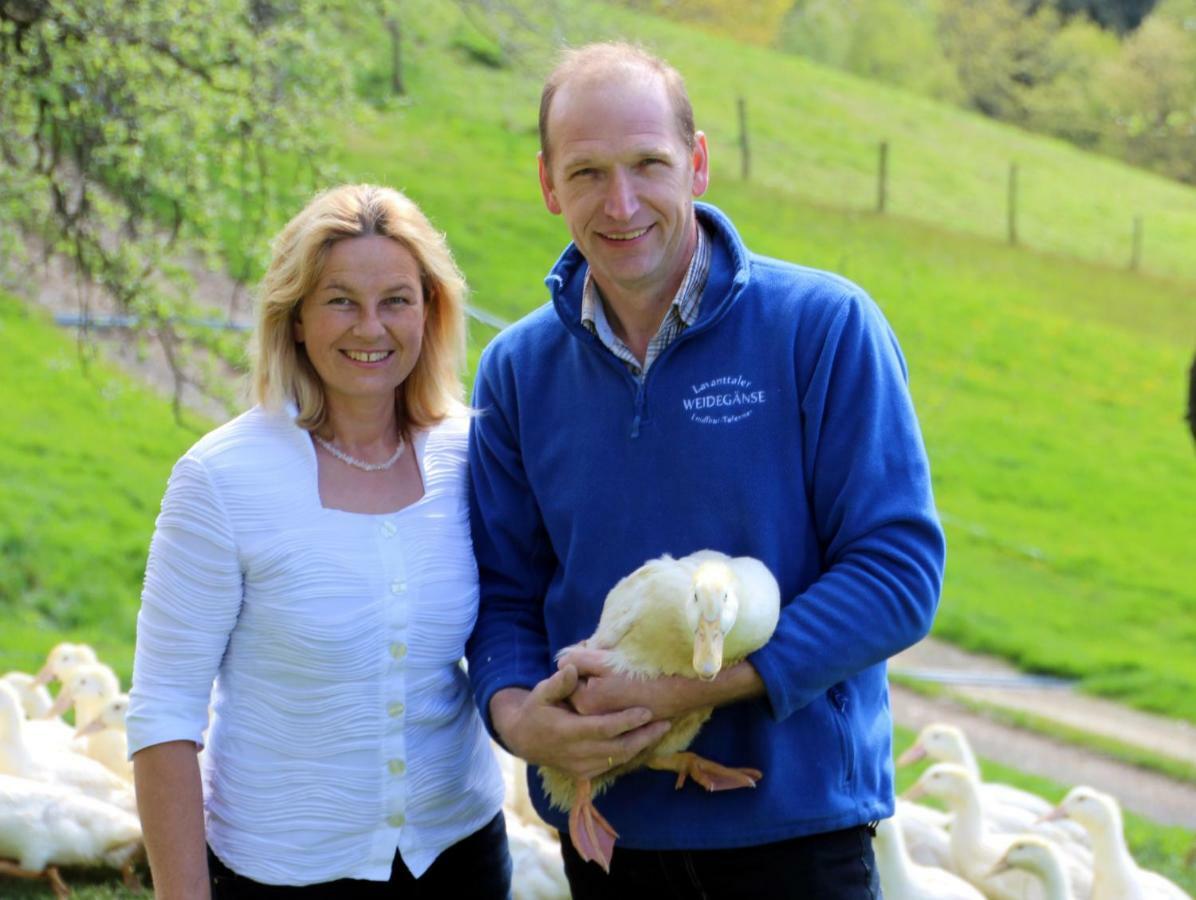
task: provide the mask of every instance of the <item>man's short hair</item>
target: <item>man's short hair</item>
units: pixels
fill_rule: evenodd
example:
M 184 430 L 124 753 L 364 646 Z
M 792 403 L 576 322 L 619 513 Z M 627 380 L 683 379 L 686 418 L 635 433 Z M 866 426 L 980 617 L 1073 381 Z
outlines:
M 539 112 L 539 130 L 541 151 L 546 161 L 549 157 L 548 122 L 552 100 L 562 85 L 580 76 L 590 79 L 599 79 L 609 74 L 637 68 L 660 78 L 664 85 L 675 115 L 678 132 L 690 151 L 696 143 L 693 109 L 681 74 L 670 64 L 639 46 L 624 42 L 601 42 L 563 50 L 557 64 L 548 77 L 542 90 Z
M 294 327 L 303 299 L 316 287 L 331 247 L 339 240 L 374 235 L 390 238 L 405 247 L 418 262 L 425 301 L 426 317 L 421 351 L 413 369 L 396 392 L 396 413 L 403 428 L 423 428 L 464 409 L 460 372 L 464 361 L 466 282 L 453 259 L 445 239 L 412 200 L 394 189 L 365 184 L 338 186 L 318 194 L 285 227 L 273 242 L 272 258 L 260 288 L 257 307 L 257 324 L 252 349 L 252 398 L 267 408 L 279 409 L 292 402 L 298 407 L 297 425 L 315 432 L 326 422 L 327 410 L 323 383 L 302 346 L 294 340 Z

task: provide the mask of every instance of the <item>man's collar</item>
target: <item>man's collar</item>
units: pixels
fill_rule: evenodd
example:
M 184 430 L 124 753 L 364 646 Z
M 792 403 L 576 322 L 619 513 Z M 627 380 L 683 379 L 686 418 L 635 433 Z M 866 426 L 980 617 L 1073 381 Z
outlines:
M 669 305 L 675 310 L 680 320 L 687 326 L 692 325 L 697 317 L 701 294 L 709 268 L 711 252 L 711 241 L 706 228 L 695 216 L 697 239 L 686 273 Z M 582 293 L 580 322 L 595 333 L 599 319 L 607 319 L 601 307 L 604 299 L 590 269 L 587 267 Z

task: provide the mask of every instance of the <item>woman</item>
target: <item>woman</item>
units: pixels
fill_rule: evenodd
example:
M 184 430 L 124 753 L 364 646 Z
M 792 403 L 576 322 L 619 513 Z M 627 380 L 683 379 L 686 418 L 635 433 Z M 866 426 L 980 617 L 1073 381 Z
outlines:
M 510 869 L 501 810 L 502 781 L 459 663 L 476 614 L 477 591 L 464 482 L 467 428 L 458 371 L 464 349 L 464 284 L 444 241 L 414 204 L 395 190 L 345 185 L 317 196 L 278 236 L 260 296 L 253 378 L 256 406 L 200 440 L 174 467 L 151 545 L 139 620 L 128 733 L 146 842 L 158 897 L 249 897 L 300 896 L 508 896 Z

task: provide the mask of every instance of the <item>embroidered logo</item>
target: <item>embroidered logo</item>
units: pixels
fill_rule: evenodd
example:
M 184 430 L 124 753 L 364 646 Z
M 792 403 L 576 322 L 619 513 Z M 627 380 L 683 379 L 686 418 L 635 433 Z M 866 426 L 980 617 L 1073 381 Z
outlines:
M 753 389 L 753 383 L 742 375 L 720 377 L 692 385 L 688 396 L 683 397 L 681 402 L 691 421 L 701 424 L 716 425 L 732 424 L 748 417 L 760 406 L 766 402 L 766 392 L 762 389 Z

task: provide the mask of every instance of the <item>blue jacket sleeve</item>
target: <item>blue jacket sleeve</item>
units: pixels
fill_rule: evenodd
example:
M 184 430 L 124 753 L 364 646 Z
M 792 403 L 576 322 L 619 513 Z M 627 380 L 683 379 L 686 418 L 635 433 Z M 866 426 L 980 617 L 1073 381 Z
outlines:
M 479 413 L 472 422 L 469 442 L 471 526 L 480 584 L 478 620 L 466 648 L 469 673 L 477 706 L 491 735 L 498 739 L 490 719 L 489 701 L 497 691 L 510 686 L 531 688 L 554 671 L 544 625 L 543 598 L 556 564 L 523 464 L 518 431 L 518 402 L 509 382 L 505 393 L 494 385 L 502 380 L 492 354 L 484 354 L 475 383 L 474 406 Z
M 928 461 L 909 392 L 905 365 L 895 338 L 874 302 L 857 294 L 836 305 L 819 343 L 806 342 L 795 362 L 802 387 L 801 410 L 804 480 L 823 557 L 823 574 L 785 606 L 772 641 L 749 658 L 765 684 L 774 716 L 781 720 L 838 683 L 912 645 L 929 631 L 939 598 L 945 554 L 944 539 L 934 505 Z

